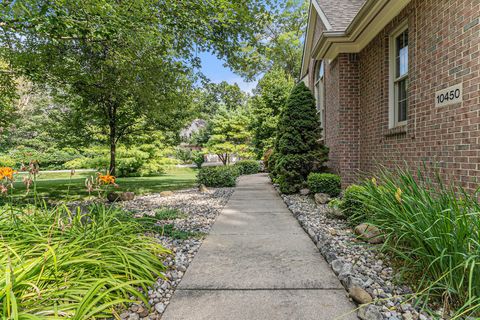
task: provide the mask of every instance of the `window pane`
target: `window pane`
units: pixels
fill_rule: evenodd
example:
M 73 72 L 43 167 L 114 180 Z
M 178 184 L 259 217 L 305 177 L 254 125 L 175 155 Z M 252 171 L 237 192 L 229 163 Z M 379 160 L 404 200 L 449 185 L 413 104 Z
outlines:
M 402 122 L 407 120 L 407 80 L 405 79 L 396 83 L 397 89 L 396 87 L 397 99 L 397 122 Z
M 395 42 L 396 48 L 395 47 L 396 68 L 396 78 L 400 77 L 408 73 L 408 30 L 406 30 L 397 37 Z

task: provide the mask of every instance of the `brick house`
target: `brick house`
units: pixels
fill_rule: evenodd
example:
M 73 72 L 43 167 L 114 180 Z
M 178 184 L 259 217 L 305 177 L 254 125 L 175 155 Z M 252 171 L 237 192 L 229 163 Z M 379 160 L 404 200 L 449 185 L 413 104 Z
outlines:
M 477 188 L 480 172 L 480 0 L 311 0 L 301 73 L 301 78 L 315 94 L 323 128 L 325 142 L 330 148 L 329 167 L 342 176 L 345 185 L 355 182 L 358 172 L 371 172 L 380 164 L 387 166 L 401 165 L 406 162 L 414 168 L 424 163 L 438 165 L 446 177 L 455 179 L 469 189 Z

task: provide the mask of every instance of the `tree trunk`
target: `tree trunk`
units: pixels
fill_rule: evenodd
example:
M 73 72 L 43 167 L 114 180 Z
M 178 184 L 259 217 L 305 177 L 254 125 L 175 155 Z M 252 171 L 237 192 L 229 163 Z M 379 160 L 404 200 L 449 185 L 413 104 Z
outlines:
M 116 174 L 116 128 L 116 113 L 117 109 L 115 105 L 110 108 L 109 130 L 110 155 L 110 159 L 109 174 L 115 176 Z

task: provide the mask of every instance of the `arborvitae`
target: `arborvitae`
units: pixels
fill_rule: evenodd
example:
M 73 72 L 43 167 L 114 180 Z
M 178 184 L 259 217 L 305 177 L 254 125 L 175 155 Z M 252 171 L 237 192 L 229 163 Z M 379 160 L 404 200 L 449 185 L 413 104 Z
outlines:
M 321 136 L 320 120 L 315 105 L 315 100 L 310 90 L 306 87 L 304 83 L 300 82 L 293 90 L 281 114 L 277 130 L 274 154 L 269 162 L 269 168 L 275 180 L 280 186 L 282 193 L 293 193 L 298 191 L 303 185 L 309 173 L 319 171 L 324 163 L 328 158 L 328 149 L 320 142 Z

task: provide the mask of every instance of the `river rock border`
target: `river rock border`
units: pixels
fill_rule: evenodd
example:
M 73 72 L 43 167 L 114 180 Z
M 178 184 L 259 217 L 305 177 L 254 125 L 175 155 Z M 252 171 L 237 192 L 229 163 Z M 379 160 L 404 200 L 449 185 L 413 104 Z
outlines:
M 342 220 L 332 216 L 326 205 L 317 205 L 311 196 L 295 194 L 296 195 L 280 195 L 290 210 L 297 219 L 304 230 L 308 234 L 331 267 L 349 294 L 350 299 L 360 305 L 357 314 L 361 320 L 378 320 L 382 319 L 395 320 L 412 320 L 441 319 L 438 317 L 433 317 L 413 306 L 412 290 L 408 286 L 399 284 L 398 276 L 388 262 L 388 258 L 378 251 L 378 245 L 369 244 L 359 240 L 350 227 Z

